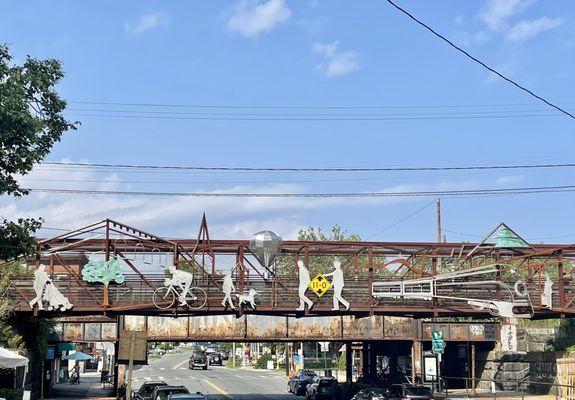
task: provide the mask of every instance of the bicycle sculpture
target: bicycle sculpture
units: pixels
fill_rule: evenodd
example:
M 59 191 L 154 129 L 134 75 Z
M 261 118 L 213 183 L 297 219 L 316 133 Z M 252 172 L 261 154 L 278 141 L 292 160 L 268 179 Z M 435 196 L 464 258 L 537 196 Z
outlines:
M 174 306 L 177 300 L 180 306 L 185 306 L 191 309 L 199 309 L 205 306 L 207 302 L 207 295 L 205 290 L 196 286 L 192 286 L 194 279 L 193 273 L 177 269 L 174 265 L 167 269 L 173 277 L 164 279 L 164 286 L 159 288 L 154 291 L 152 298 L 154 305 L 160 309 L 168 309 Z
M 374 282 L 372 288 L 372 296 L 377 299 L 385 298 L 431 300 L 435 298 L 460 301 L 464 301 L 476 310 L 484 310 L 494 316 L 522 318 L 529 318 L 533 316 L 534 312 L 527 286 L 524 281 L 518 280 L 512 287 L 498 280 L 471 280 L 465 281 L 461 279 L 494 273 L 498 272 L 498 265 L 493 264 L 438 275 L 434 277 L 403 280 L 401 281 Z M 457 288 L 490 287 L 500 287 L 507 296 L 508 300 L 482 299 L 459 296 L 451 296 L 438 293 L 438 289 L 451 288 Z M 551 310 L 552 288 L 552 282 L 547 275 L 542 296 L 545 300 L 543 305 Z M 527 308 L 530 311 L 516 313 L 513 308 Z

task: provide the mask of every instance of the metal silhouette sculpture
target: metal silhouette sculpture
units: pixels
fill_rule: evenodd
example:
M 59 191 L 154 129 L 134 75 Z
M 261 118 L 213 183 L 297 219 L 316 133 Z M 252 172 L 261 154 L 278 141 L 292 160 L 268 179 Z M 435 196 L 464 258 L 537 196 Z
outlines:
M 259 295 L 257 291 L 255 289 L 251 288 L 248 292 L 247 294 L 235 294 L 238 298 L 238 303 L 241 308 L 244 305 L 249 305 L 252 309 L 256 309 L 255 296 Z
M 94 261 L 90 261 L 82 268 L 82 276 L 85 281 L 93 283 L 96 282 L 101 283 L 107 286 L 112 282 L 119 284 L 121 284 L 125 281 L 125 277 L 123 273 L 123 268 L 119 261 L 115 259 L 111 259 L 107 261 L 103 260 Z
M 309 311 L 313 306 L 313 302 L 306 296 L 306 292 L 311 282 L 310 272 L 302 260 L 298 260 L 297 265 L 298 265 L 299 281 L 298 294 L 300 301 L 299 308 L 298 306 L 297 311 L 305 311 L 305 304 L 307 304 Z
M 223 279 L 222 289 L 224 294 L 224 297 L 221 304 L 225 307 L 229 305 L 230 309 L 235 309 L 235 306 L 233 302 L 231 294 L 235 291 L 235 288 L 232 277 L 232 270 Z
M 196 286 L 192 286 L 194 277 L 192 273 L 178 269 L 174 266 L 167 268 L 173 277 L 164 279 L 164 286 L 156 289 L 153 294 L 152 299 L 155 306 L 160 309 L 168 309 L 175 305 L 177 299 L 180 306 L 185 306 L 191 309 L 198 309 L 203 307 L 207 302 L 207 295 L 204 289 Z
M 498 280 L 474 280 L 462 281 L 463 278 L 470 278 L 498 272 L 498 265 L 493 264 L 437 275 L 433 277 L 383 282 L 373 282 L 372 287 L 372 296 L 379 299 L 388 298 L 416 299 L 429 301 L 435 298 L 467 302 L 474 310 L 484 310 L 492 315 L 511 318 L 530 318 L 534 312 L 528 291 L 523 281 L 517 281 L 513 288 Z M 481 299 L 468 297 L 443 295 L 438 293 L 438 289 L 445 288 L 460 288 L 478 286 L 484 287 L 488 286 L 501 288 L 509 300 Z M 513 312 L 515 307 L 530 309 L 530 311 L 517 313 Z
M 553 282 L 547 273 L 546 275 L 545 273 L 545 281 L 543 285 L 544 290 L 543 293 L 541 300 L 541 305 L 548 308 L 548 309 L 552 310 L 553 306 Z
M 256 233 L 250 240 L 248 247 L 262 266 L 273 275 L 275 272 L 272 268 L 273 262 L 275 258 L 281 251 L 283 243 L 282 238 L 272 231 L 262 231 Z
M 345 285 L 344 278 L 344 273 L 342 269 L 340 260 L 336 257 L 333 262 L 334 268 L 332 272 L 324 275 L 324 277 L 332 276 L 332 286 L 334 290 L 333 299 L 333 311 L 338 311 L 340 302 L 345 307 L 346 311 L 350 309 L 350 303 L 344 299 L 342 295 L 343 289 Z
M 65 311 L 73 307 L 68 298 L 64 296 L 54 284 L 45 271 L 45 265 L 40 265 L 34 273 L 34 279 L 33 288 L 37 296 L 28 303 L 32 309 L 37 304 L 39 310 L 44 310 L 44 302 L 48 302 L 48 311 L 56 310 Z

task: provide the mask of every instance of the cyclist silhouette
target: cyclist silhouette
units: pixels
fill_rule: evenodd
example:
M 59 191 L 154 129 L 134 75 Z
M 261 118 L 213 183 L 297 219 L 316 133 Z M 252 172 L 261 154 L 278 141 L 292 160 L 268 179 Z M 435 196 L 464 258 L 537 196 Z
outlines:
M 168 271 L 172 274 L 172 278 L 165 278 L 164 285 L 168 287 L 171 286 L 178 286 L 181 290 L 178 298 L 181 306 L 187 305 L 186 297 L 193 282 L 194 277 L 193 273 L 177 269 L 176 266 L 169 266 Z

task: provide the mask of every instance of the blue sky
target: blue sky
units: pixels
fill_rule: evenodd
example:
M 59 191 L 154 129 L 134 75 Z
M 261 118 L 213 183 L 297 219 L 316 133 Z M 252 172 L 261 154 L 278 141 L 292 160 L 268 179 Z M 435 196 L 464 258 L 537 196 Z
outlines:
M 3 2 L 0 18 L 0 40 L 9 44 L 18 63 L 27 56 L 61 59 L 66 76 L 58 89 L 69 102 L 68 116 L 83 123 L 77 132 L 66 134 L 47 159 L 51 161 L 216 166 L 308 167 L 359 166 L 408 166 L 573 162 L 575 121 L 552 112 L 531 97 L 493 76 L 425 31 L 383 1 L 295 1 L 285 0 L 184 2 L 170 1 L 62 1 Z M 108 216 L 167 236 L 195 236 L 201 213 L 206 210 L 213 237 L 246 238 L 260 229 L 270 229 L 292 239 L 299 228 L 312 225 L 327 228 L 336 223 L 368 240 L 435 240 L 435 209 L 431 207 L 377 236 L 379 231 L 431 202 L 434 198 L 358 200 L 300 199 L 207 199 L 35 194 L 23 199 L 0 198 L 0 216 L 11 218 L 25 215 L 44 216 L 47 227 L 70 228 Z M 575 3 L 528 0 L 426 1 L 396 0 L 401 5 L 480 58 L 540 94 L 565 107 L 574 109 L 575 65 Z M 73 171 L 39 168 L 26 178 L 25 186 L 156 191 L 359 192 L 573 185 L 573 169 L 478 172 L 412 172 L 348 174 L 254 174 L 190 173 L 140 174 L 86 169 Z M 526 238 L 557 242 L 571 242 L 575 239 L 573 193 L 442 199 L 447 240 L 475 240 L 503 220 Z M 391 114 L 397 118 L 422 114 L 444 117 L 547 113 L 544 117 L 425 119 L 373 121 L 258 121 L 179 119 L 172 116 L 189 117 L 195 112 L 214 113 Z M 367 109 L 237 109 L 153 108 L 80 103 L 84 101 L 198 105 L 275 106 L 376 106 L 405 108 Z M 168 118 L 139 118 L 150 112 L 170 112 Z M 116 117 L 94 116 L 115 113 Z

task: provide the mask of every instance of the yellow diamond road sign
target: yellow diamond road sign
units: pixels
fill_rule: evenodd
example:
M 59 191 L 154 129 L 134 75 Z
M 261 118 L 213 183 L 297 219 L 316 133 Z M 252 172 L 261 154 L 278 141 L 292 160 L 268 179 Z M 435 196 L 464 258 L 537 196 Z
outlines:
M 309 285 L 310 288 L 319 298 L 329 290 L 331 286 L 331 282 L 325 277 L 321 274 L 317 274 L 311 281 Z

